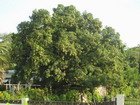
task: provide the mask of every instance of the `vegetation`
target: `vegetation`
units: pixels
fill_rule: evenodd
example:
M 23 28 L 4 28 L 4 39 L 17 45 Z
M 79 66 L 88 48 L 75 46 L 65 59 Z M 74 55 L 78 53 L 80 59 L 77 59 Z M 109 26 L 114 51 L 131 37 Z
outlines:
M 11 60 L 11 54 L 10 56 L 11 48 L 11 41 L 12 39 L 11 38 L 12 34 L 4 35 L 6 34 L 0 34 L 0 84 L 2 84 L 3 78 L 4 80 L 4 76 L 3 72 L 8 69 L 12 69 L 14 66 Z M 1 86 L 0 87 L 1 89 Z
M 18 32 L 12 35 L 12 44 L 11 42 L 12 49 L 10 52 L 12 63 L 16 65 L 15 68 L 16 72 L 14 76 L 12 81 L 15 83 L 21 82 L 22 83 L 27 83 L 40 84 L 42 88 L 49 89 L 47 90 L 51 95 L 55 93 L 54 100 L 69 100 L 76 96 L 72 95 L 83 94 L 88 94 L 89 100 L 96 96 L 95 100 L 96 99 L 102 100 L 95 92 L 95 88 L 99 86 L 105 86 L 107 90 L 108 97 L 112 97 L 119 93 L 123 93 L 130 97 L 140 97 L 139 91 L 140 91 L 139 77 L 140 57 L 138 59 L 140 48 L 138 47 L 126 49 L 125 46 L 120 39 L 120 35 L 111 27 L 102 27 L 102 22 L 98 19 L 93 17 L 93 15 L 87 12 L 81 13 L 73 6 L 68 6 L 58 5 L 58 7 L 53 9 L 53 13 L 52 15 L 46 10 L 42 9 L 38 10 L 34 10 L 32 16 L 30 16 L 30 21 L 21 22 L 17 28 Z M 39 90 L 38 95 L 44 94 L 43 95 L 42 99 L 51 99 L 43 90 Z M 5 56 L 1 54 L 2 57 L 6 57 L 4 61 L 0 59 L 6 65 L 11 60 L 6 60 L 9 54 L 3 53 L 7 55 Z M 36 94 L 33 90 L 27 91 L 32 94 Z M 4 43 L 7 41 L 1 41 L 0 46 Z M 36 95 L 32 95 L 28 97 L 32 97 L 34 99 Z M 9 52 L 0 48 L 4 51 Z
M 41 85 L 49 88 L 57 92 L 61 91 L 62 92 L 70 90 L 74 88 L 83 91 L 89 89 L 92 91 L 93 87 L 98 87 L 96 86 L 103 85 L 109 87 L 115 84 L 119 87 L 123 84 L 120 83 L 123 82 L 123 78 L 120 74 L 122 73 L 124 68 L 123 61 L 123 47 L 124 47 L 119 38 L 119 34 L 114 31 L 111 27 L 107 27 L 101 31 L 101 22 L 97 19 L 93 18 L 92 14 L 86 12 L 82 14 L 76 10 L 74 6 L 69 6 L 65 7 L 62 5 L 58 5 L 58 7 L 53 9 L 54 11 L 52 18 L 47 10 L 35 10 L 30 18 L 32 21 L 22 22 L 18 27 L 18 33 L 13 36 L 13 60 L 17 64 L 16 69 L 17 70 L 16 74 L 17 78 L 15 79 L 23 82 L 28 81 L 33 77 L 34 79 L 34 83 L 42 83 Z
M 75 90 L 71 90 L 65 93 L 61 94 L 53 94 L 48 91 L 49 90 L 45 88 L 43 89 L 26 89 L 18 91 L 15 92 L 15 93 L 8 91 L 1 91 L 0 94 L 0 100 L 21 100 L 19 99 L 27 97 L 31 100 L 42 101 L 68 101 L 77 102 L 81 102 L 79 95 L 80 94 L 79 91 Z M 87 97 L 88 101 L 92 102 L 94 98 L 94 102 L 96 97 L 96 101 L 102 101 L 101 96 L 99 99 L 99 96 L 95 96 L 94 94 L 94 96 L 90 95 L 90 97 Z M 88 92 L 87 94 L 89 94 Z
M 137 47 L 131 48 L 130 47 L 127 51 L 126 49 L 126 59 L 127 63 L 125 72 L 126 80 L 125 78 L 127 85 L 127 90 L 130 95 L 132 95 L 129 97 L 133 98 L 131 97 L 135 98 L 140 97 L 140 93 L 139 95 L 140 89 L 140 82 L 139 84 L 140 80 L 140 48 L 138 45 Z
M 0 40 L 1 38 L 0 45 L 0 70 L 4 70 L 10 68 L 11 64 L 10 56 L 11 46 L 11 35 L 13 34 L 8 34 L 10 35 L 0 35 Z

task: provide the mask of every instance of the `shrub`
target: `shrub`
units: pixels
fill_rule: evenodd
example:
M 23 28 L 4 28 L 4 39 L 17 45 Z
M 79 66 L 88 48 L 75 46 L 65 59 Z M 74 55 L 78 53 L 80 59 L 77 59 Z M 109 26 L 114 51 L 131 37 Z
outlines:
M 103 98 L 100 94 L 99 96 L 99 93 L 95 91 L 93 94 L 93 100 L 99 102 L 100 102 L 104 99 Z
M 9 92 L 5 91 L 4 91 L 0 93 L 1 97 L 0 98 L 2 100 L 10 100 L 11 98 L 11 94 Z
M 65 92 L 66 97 L 66 101 L 78 101 L 79 99 L 79 91 L 75 90 L 72 90 L 68 91 L 66 94 Z
M 32 100 L 40 100 L 38 101 L 42 100 L 40 101 L 45 100 L 46 100 L 47 93 L 46 95 L 45 92 L 43 89 L 31 89 L 27 91 L 28 97 Z

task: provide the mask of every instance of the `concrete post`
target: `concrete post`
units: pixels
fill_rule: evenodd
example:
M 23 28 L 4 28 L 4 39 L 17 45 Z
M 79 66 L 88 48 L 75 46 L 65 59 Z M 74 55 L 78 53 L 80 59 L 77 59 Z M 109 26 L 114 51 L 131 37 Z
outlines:
M 28 105 L 29 98 L 22 98 L 22 104 L 20 105 Z
M 124 95 L 123 94 L 119 94 L 118 96 L 117 94 L 116 101 L 117 105 L 124 105 Z

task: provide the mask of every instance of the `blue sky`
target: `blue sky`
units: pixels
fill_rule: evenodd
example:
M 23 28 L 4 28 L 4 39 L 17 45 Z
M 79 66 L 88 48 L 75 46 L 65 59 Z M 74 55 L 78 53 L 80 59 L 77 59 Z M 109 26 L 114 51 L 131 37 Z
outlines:
M 52 13 L 52 8 L 58 7 L 57 6 L 58 4 L 69 5 L 74 5 L 77 9 L 78 10 L 82 12 L 86 10 L 88 12 L 92 13 L 95 18 L 99 18 L 101 22 L 102 20 L 103 26 L 109 26 L 113 27 L 116 31 L 120 33 L 121 37 L 121 40 L 129 47 L 138 46 L 136 45 L 140 44 L 140 0 L 0 0 L 0 33 L 3 33 L 16 32 L 16 28 L 19 23 L 23 21 L 29 20 L 29 16 L 31 16 L 33 10 L 42 8 L 46 9 Z

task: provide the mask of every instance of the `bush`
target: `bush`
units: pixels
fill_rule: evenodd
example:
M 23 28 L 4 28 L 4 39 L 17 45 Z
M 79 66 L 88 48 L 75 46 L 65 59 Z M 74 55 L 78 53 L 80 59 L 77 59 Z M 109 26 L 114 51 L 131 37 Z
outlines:
M 87 91 L 85 94 L 87 95 L 87 99 L 90 103 L 91 102 L 93 101 L 93 97 L 91 92 Z
M 76 90 L 72 90 L 68 91 L 66 94 L 65 92 L 66 101 L 78 101 L 79 99 L 79 92 Z
M 81 93 L 77 90 L 71 90 L 61 94 L 53 94 L 48 92 L 48 89 L 29 89 L 25 90 L 26 89 L 22 90 L 21 90 L 14 93 L 13 92 L 5 91 L 0 92 L 0 100 L 20 100 L 22 98 L 27 97 L 31 100 L 46 101 L 71 101 L 76 102 L 81 101 L 81 97 L 80 97 L 82 94 L 79 94 Z M 93 94 L 88 91 L 84 93 L 83 96 L 84 94 L 87 98 L 87 102 L 88 101 L 90 102 L 94 100 L 95 101 L 102 101 L 103 99 L 103 97 L 101 96 L 95 91 Z
M 99 95 L 99 93 L 95 91 L 93 94 L 93 100 L 99 102 L 103 101 L 103 97 Z
M 42 101 L 47 99 L 47 95 L 43 89 L 31 89 L 27 91 L 27 92 L 29 99 L 33 100 L 37 100 Z
M 9 92 L 5 91 L 1 92 L 0 93 L 0 99 L 3 100 L 10 100 L 11 98 L 11 94 Z
M 48 101 L 78 101 L 79 99 L 79 92 L 75 90 L 71 90 L 65 93 L 59 94 L 60 95 L 56 94 L 48 94 L 47 99 L 48 97 Z
M 60 101 L 60 97 L 58 95 L 52 94 L 48 94 L 47 99 L 49 101 Z

